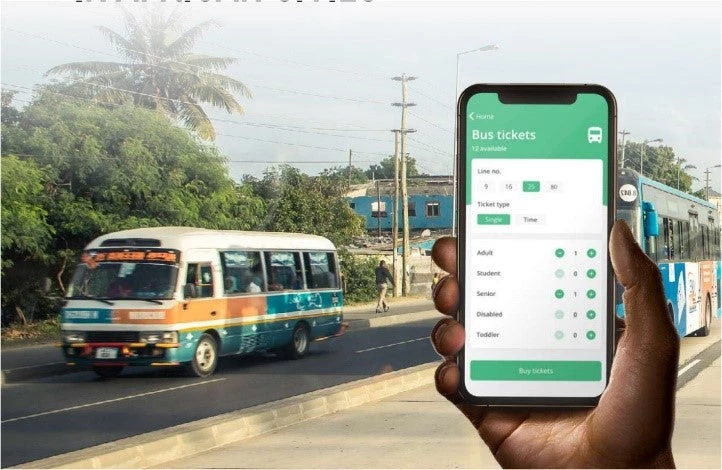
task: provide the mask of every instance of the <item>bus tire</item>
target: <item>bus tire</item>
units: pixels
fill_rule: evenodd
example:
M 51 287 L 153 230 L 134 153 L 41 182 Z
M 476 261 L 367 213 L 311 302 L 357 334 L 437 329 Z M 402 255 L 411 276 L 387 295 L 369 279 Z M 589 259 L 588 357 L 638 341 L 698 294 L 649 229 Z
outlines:
M 305 355 L 308 349 L 310 341 L 310 335 L 308 325 L 304 322 L 298 322 L 295 327 L 292 334 L 291 339 L 285 350 L 285 356 L 290 359 L 300 359 Z
M 187 364 L 186 368 L 189 375 L 199 377 L 206 377 L 213 374 L 217 366 L 218 360 L 218 346 L 214 337 L 209 334 L 203 333 L 197 343 L 192 360 Z
M 122 366 L 95 366 L 95 364 L 92 368 L 97 375 L 103 379 L 110 379 L 118 377 L 124 367 Z
M 705 310 L 704 314 L 705 322 L 704 326 L 697 331 L 697 336 L 705 337 L 709 335 L 711 327 L 712 319 L 712 312 L 711 299 L 709 294 L 706 299 L 705 306 Z

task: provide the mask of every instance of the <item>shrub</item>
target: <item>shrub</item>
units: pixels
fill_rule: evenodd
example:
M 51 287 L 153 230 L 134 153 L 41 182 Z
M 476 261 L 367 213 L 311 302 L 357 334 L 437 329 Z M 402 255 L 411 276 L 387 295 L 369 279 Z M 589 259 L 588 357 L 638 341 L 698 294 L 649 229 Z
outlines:
M 375 282 L 375 269 L 379 261 L 378 257 L 364 256 L 356 256 L 342 250 L 340 254 L 340 259 L 341 269 L 345 279 L 345 303 L 356 303 L 369 302 L 375 300 L 377 293 L 377 288 Z

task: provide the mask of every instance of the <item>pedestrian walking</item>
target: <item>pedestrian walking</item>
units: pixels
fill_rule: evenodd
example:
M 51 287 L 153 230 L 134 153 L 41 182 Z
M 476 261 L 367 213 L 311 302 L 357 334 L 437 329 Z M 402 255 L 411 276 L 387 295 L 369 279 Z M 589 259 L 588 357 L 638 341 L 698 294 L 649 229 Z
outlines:
M 387 280 L 393 287 L 393 278 L 390 272 L 387 268 L 385 260 L 381 260 L 378 267 L 375 270 L 376 283 L 378 290 L 378 299 L 376 309 L 376 313 L 380 313 L 382 308 L 384 312 L 388 311 L 390 307 L 386 304 L 385 296 L 387 288 Z

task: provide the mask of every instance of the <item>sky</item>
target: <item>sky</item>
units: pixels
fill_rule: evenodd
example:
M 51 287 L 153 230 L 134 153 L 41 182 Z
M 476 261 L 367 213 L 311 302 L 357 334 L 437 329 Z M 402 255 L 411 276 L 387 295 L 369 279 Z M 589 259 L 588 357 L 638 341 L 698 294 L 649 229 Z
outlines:
M 122 59 L 95 27 L 101 25 L 123 32 L 120 5 L 137 15 L 166 13 L 177 8 L 185 15 L 187 27 L 211 18 L 219 23 L 198 40 L 196 52 L 238 59 L 225 72 L 250 87 L 253 99 L 239 99 L 246 112 L 241 115 L 209 110 L 218 134 L 217 145 L 229 161 L 230 174 L 238 180 L 245 174 L 260 176 L 270 164 L 289 163 L 312 175 L 327 168 L 348 165 L 350 151 L 353 164 L 365 169 L 395 152 L 392 129 L 401 127 L 401 109 L 390 104 L 401 101 L 401 83 L 391 79 L 404 73 L 416 77 L 408 86 L 408 99 L 417 105 L 408 109 L 407 126 L 418 131 L 409 135 L 408 151 L 425 173 L 449 176 L 453 167 L 455 96 L 472 83 L 598 83 L 614 92 L 619 108 L 618 127 L 630 132 L 626 139 L 637 142 L 660 138 L 697 169 L 690 172 L 704 183 L 704 170 L 720 163 L 721 9 L 719 2 L 632 2 L 536 1 L 530 2 L 357 0 L 351 2 L 194 0 L 100 1 L 0 1 L 0 76 L 3 90 L 18 90 L 16 104 L 25 105 L 34 86 L 49 80 L 42 74 L 55 65 L 78 61 Z M 720 190 L 720 168 L 712 169 L 711 186 Z M 487 45 L 497 45 L 497 50 L 459 54 Z

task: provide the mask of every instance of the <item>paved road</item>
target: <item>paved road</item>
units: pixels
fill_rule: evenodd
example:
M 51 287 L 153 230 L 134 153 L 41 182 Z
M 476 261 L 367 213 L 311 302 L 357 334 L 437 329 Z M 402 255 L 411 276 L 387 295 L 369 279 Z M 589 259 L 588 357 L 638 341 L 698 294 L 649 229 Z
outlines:
M 359 379 L 432 361 L 438 359 L 427 337 L 436 320 L 426 320 L 395 326 L 350 330 L 344 337 L 313 344 L 308 356 L 300 361 L 284 361 L 270 355 L 258 355 L 240 358 L 223 358 L 215 375 L 205 379 L 188 378 L 168 369 L 137 368 L 125 370 L 120 378 L 110 381 L 98 380 L 93 372 L 81 372 L 4 385 L 2 389 L 2 466 L 9 466 L 51 456 L 260 404 Z

